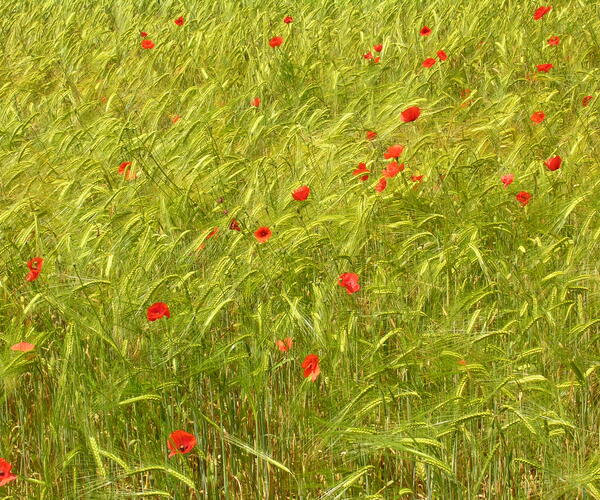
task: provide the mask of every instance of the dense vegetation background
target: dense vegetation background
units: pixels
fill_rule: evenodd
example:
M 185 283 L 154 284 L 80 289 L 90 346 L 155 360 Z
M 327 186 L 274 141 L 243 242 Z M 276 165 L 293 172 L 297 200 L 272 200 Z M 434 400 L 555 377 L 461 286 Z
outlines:
M 599 2 L 557 0 L 545 17 L 534 21 L 535 1 L 314 0 L 303 2 L 230 0 L 200 1 L 21 0 L 0 5 L 0 256 L 0 454 L 19 478 L 0 488 L 0 499 L 206 498 L 539 499 L 600 498 L 599 417 L 600 253 Z M 387 147 L 402 144 L 405 169 L 377 193 Z M 197 436 L 192 452 L 168 458 L 167 437 L 178 428 Z M 309 353 L 319 355 L 321 372 L 314 382 L 304 377 L 301 363 Z M 145 311 L 154 301 L 167 303 L 172 317 L 148 322 Z M 349 294 L 336 282 L 345 271 L 360 276 L 360 291 Z M 44 258 L 39 278 L 26 282 L 28 260 Z M 411 105 L 422 108 L 418 120 L 403 124 L 399 114 Z M 261 225 L 272 229 L 272 238 L 260 245 L 252 234 Z M 303 184 L 311 187 L 307 201 L 294 201 L 290 192 Z M 426 69 L 421 63 L 441 49 L 449 56 Z M 372 174 L 366 182 L 351 173 L 363 161 Z M 543 162 L 560 154 L 562 167 L 551 172 Z M 22 340 L 37 346 L 30 353 L 10 350 Z M 282 353 L 274 342 L 291 336 L 293 348 Z M 138 177 L 118 174 L 119 165 L 127 160 Z M 362 56 L 382 44 L 379 63 Z M 140 31 L 147 32 L 155 47 L 142 49 Z M 532 199 L 523 207 L 514 195 L 528 191 Z M 541 124 L 529 119 L 536 110 L 546 113 Z M 511 173 L 515 181 L 505 188 L 499 177 Z M 281 47 L 268 46 L 273 36 L 284 38 Z M 546 62 L 555 66 L 546 74 L 535 69 Z M 242 231 L 228 229 L 235 217 Z

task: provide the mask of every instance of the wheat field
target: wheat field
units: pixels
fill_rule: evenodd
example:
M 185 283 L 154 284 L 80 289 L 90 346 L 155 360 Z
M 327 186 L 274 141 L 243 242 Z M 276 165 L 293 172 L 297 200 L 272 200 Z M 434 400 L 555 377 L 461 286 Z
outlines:
M 600 499 L 600 3 L 592 0 L 556 0 L 551 6 L 528 1 L 358 0 L 189 0 L 17 0 L 0 4 L 0 258 L 0 499 L 488 499 Z

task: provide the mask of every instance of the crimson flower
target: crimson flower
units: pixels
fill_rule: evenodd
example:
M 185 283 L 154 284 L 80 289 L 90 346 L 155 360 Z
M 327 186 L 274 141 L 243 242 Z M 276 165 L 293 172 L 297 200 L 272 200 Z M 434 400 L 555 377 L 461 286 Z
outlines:
M 403 163 L 399 165 L 397 162 L 393 161 L 394 162 L 389 163 L 383 171 L 382 173 L 383 177 L 389 178 L 393 178 L 394 177 L 399 173 L 403 171 L 405 167 Z
M 398 158 L 404 150 L 404 146 L 396 144 L 391 146 L 387 148 L 387 151 L 388 152 L 384 153 L 384 158 L 387 159 L 394 158 Z
M 316 381 L 316 379 L 320 373 L 319 361 L 320 361 L 318 356 L 314 354 L 310 354 L 306 356 L 306 357 L 301 366 L 304 370 L 304 378 L 310 377 L 312 382 Z
M 380 57 L 376 57 L 373 59 L 373 63 L 376 64 L 380 62 Z
M 212 239 L 210 238 L 216 237 L 219 231 L 219 227 L 214 227 L 212 231 L 205 237 L 205 240 Z M 205 246 L 203 242 L 202 244 L 200 244 L 197 250 L 201 250 L 205 248 Z
M 593 98 L 591 95 L 587 95 L 589 96 L 585 96 L 582 101 L 582 105 L 583 107 L 587 107 L 588 106 L 590 102 Z
M 557 36 L 553 36 L 549 38 L 547 42 L 549 46 L 555 46 L 559 45 L 560 41 L 560 38 Z
M 230 223 L 229 228 L 230 230 L 241 231 L 241 228 L 238 221 L 236 219 L 232 219 Z
M 120 163 L 118 170 L 119 175 L 121 175 L 125 174 L 127 168 L 131 166 L 132 162 L 128 161 L 127 161 Z
M 428 68 L 432 67 L 436 62 L 437 61 L 433 58 L 428 58 L 424 60 L 422 64 L 423 67 Z
M 423 36 L 429 36 L 432 32 L 432 31 L 429 27 L 425 26 L 420 30 L 420 35 Z
M 289 24 L 293 22 L 293 18 L 291 16 L 288 16 L 284 17 L 283 21 L 285 24 Z
M 532 121 L 539 124 L 540 123 L 545 119 L 545 114 L 541 111 L 537 111 L 532 114 L 530 118 L 531 118 Z
M 268 241 L 271 237 L 272 236 L 272 232 L 268 227 L 262 226 L 257 229 L 254 233 L 255 238 L 257 239 L 259 243 L 263 243 Z
M 446 53 L 442 50 L 441 50 L 437 52 L 437 55 L 441 62 L 447 60 L 448 57 Z
M 43 264 L 43 258 L 39 257 L 31 259 L 27 262 L 27 266 L 30 270 L 26 277 L 26 281 L 32 281 L 36 280 L 41 272 Z
M 292 196 L 295 200 L 300 201 L 305 201 L 308 197 L 310 193 L 310 189 L 308 186 L 304 185 L 299 187 L 292 192 Z
M 525 191 L 520 191 L 520 192 L 515 195 L 517 201 L 522 205 L 520 206 L 524 206 L 528 204 L 532 196 L 531 194 Z
M 424 176 L 422 175 L 412 175 L 411 178 L 412 181 L 415 182 L 422 182 Z
M 139 33 L 141 34 L 139 35 L 143 38 L 144 38 L 148 37 L 148 33 L 147 33 L 143 31 Z
M 272 48 L 279 47 L 283 42 L 283 38 L 278 36 L 277 36 L 270 39 L 269 44 Z
M 137 178 L 138 174 L 134 172 L 131 168 L 132 162 L 128 161 L 127 161 L 120 163 L 118 170 L 119 175 L 124 175 L 127 181 L 128 180 L 132 180 L 136 178 Z
M 12 345 L 10 349 L 13 351 L 24 352 L 28 352 L 32 350 L 36 347 L 35 345 L 27 342 L 22 342 Z
M 179 26 L 182 26 L 184 23 L 184 19 L 181 15 L 180 17 L 174 20 L 174 23 Z
M 553 64 L 547 63 L 545 64 L 537 65 L 537 71 L 540 72 L 546 72 L 546 73 L 551 69 L 553 68 Z
M 383 48 L 383 45 L 381 44 L 376 44 L 378 45 L 374 45 L 373 48 L 376 52 L 381 52 Z
M 11 473 L 12 465 L 4 459 L 0 457 L 0 487 L 5 485 L 17 478 L 17 476 Z M 317 359 L 317 369 L 318 367 L 318 357 Z
M 261 103 L 261 99 L 258 97 L 256 97 L 251 100 L 251 106 L 254 107 L 259 107 Z
M 385 177 L 382 177 L 378 182 L 374 188 L 376 192 L 381 192 L 385 190 L 387 186 L 387 181 Z
M 163 317 L 170 318 L 170 312 L 168 307 L 166 303 L 162 302 L 157 302 L 148 307 L 147 312 L 147 319 L 152 322 Z
M 373 59 L 373 54 L 370 52 L 369 52 L 365 54 L 364 53 L 362 57 L 365 59 L 370 60 L 368 59 Z
M 510 173 L 502 176 L 500 179 L 503 184 L 505 189 L 514 181 L 514 174 Z
M 181 430 L 177 430 L 172 432 L 169 436 L 167 444 L 168 448 L 170 451 L 168 457 L 171 458 L 177 454 L 184 454 L 188 453 L 193 449 L 197 442 L 195 436 L 185 431 Z
M 420 116 L 421 112 L 420 108 L 416 106 L 413 106 L 408 108 L 401 113 L 402 121 L 405 122 L 411 122 L 416 120 Z
M 282 340 L 278 340 L 276 341 L 276 345 L 281 352 L 285 352 L 291 349 L 293 345 L 293 339 L 289 337 Z
M 360 290 L 360 286 L 358 282 L 359 278 L 358 274 L 354 273 L 344 273 L 339 276 L 338 280 L 338 284 L 346 289 L 348 294 L 354 293 Z
M 367 140 L 373 140 L 377 137 L 377 133 L 373 131 L 368 131 L 367 130 L 366 135 Z
M 174 115 L 170 117 L 170 118 L 173 124 L 177 123 L 181 118 L 181 116 L 179 115 Z
M 364 182 L 368 179 L 369 175 L 368 174 L 370 171 L 366 168 L 366 164 L 362 162 L 358 164 L 358 168 L 353 171 L 353 175 L 361 175 L 360 180 Z
M 151 49 L 155 47 L 155 44 L 149 39 L 143 39 L 141 43 L 142 48 L 147 49 Z
M 537 8 L 535 12 L 534 13 L 534 20 L 538 20 L 540 19 L 549 12 L 552 8 L 551 6 L 542 6 L 538 8 Z
M 550 158 L 545 161 L 545 164 L 548 169 L 552 171 L 558 170 L 561 166 L 562 160 L 560 156 L 557 156 Z

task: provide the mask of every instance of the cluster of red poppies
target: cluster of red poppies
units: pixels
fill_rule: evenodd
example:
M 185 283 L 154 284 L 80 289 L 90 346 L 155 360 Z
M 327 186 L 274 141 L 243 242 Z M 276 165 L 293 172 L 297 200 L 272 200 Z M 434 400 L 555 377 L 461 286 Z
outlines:
M 372 52 L 368 52 L 364 54 L 363 53 L 363 58 L 372 62 L 376 64 L 380 62 L 380 56 L 376 56 L 374 57 Z M 383 49 L 383 45 L 381 44 L 377 44 L 373 46 L 373 50 L 378 53 L 381 53 Z
M 558 155 L 545 160 L 544 165 L 551 171 L 555 171 L 562 167 L 562 158 Z M 531 193 L 524 191 L 519 191 L 515 196 L 516 200 L 523 206 L 526 206 L 530 201 L 532 197 Z M 551 11 L 552 6 L 543 6 L 536 9 L 533 17 L 536 21 L 542 18 Z M 533 123 L 540 124 L 545 120 L 546 114 L 542 111 L 537 111 L 532 113 L 530 118 Z M 513 173 L 503 175 L 500 179 L 506 189 L 516 178 Z M 555 66 L 550 63 L 536 65 L 537 71 L 547 73 Z M 557 36 L 551 36 L 547 41 L 548 45 L 553 46 L 559 45 L 561 39 Z M 593 96 L 585 96 L 582 100 L 582 106 L 587 107 Z

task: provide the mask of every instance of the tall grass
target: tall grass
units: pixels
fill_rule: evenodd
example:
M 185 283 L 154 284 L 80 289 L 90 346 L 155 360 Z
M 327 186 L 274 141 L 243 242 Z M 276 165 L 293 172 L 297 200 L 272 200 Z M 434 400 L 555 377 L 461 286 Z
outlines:
M 598 113 L 600 96 L 600 3 L 559 0 L 542 20 L 532 20 L 537 3 L 507 0 L 470 2 L 408 0 L 287 2 L 238 0 L 200 1 L 19 0 L 0 4 L 0 191 L 0 454 L 20 478 L 0 489 L 0 498 L 71 499 L 163 498 L 290 499 L 600 499 L 599 419 L 600 251 L 600 141 Z M 405 168 L 381 194 L 374 191 L 387 146 L 403 143 Z M 199 443 L 191 453 L 167 459 L 167 436 L 177 428 L 196 434 Z M 314 384 L 303 377 L 300 363 L 311 352 L 321 357 L 321 374 Z M 172 318 L 148 323 L 145 309 L 157 300 L 168 303 Z M 344 271 L 360 275 L 361 291 L 350 296 L 336 282 Z M 37 255 L 46 259 L 38 281 L 25 282 L 26 262 Z M 402 124 L 399 112 L 415 104 L 424 110 L 418 121 Z M 426 70 L 420 63 L 443 48 L 450 58 Z M 128 181 L 116 172 L 122 161 L 131 161 L 139 177 Z M 274 232 L 267 244 L 257 244 L 252 231 L 265 224 Z M 295 202 L 289 193 L 304 183 L 312 189 L 307 202 Z M 362 58 L 376 42 L 384 45 L 379 65 Z M 560 170 L 549 172 L 542 162 L 559 153 L 565 162 Z M 38 346 L 32 353 L 17 353 L 8 348 L 23 339 Z M 364 184 L 351 171 L 365 161 L 372 175 Z M 292 336 L 293 349 L 281 354 L 274 341 Z M 147 31 L 156 48 L 142 50 L 139 31 Z M 525 208 L 514 199 L 521 189 L 534 195 Z M 538 126 L 528 116 L 541 109 L 548 117 Z M 504 190 L 499 176 L 511 172 L 516 181 Z M 548 73 L 535 73 L 535 65 L 549 62 L 556 66 Z M 273 35 L 285 38 L 276 50 L 267 45 Z M 562 39 L 556 48 L 545 43 L 552 34 Z M 240 222 L 241 232 L 227 229 L 233 217 Z M 433 28 L 430 37 L 418 35 L 423 24 Z M 367 129 L 379 133 L 374 142 L 364 139 Z M 580 104 L 585 94 L 595 96 L 586 108 Z M 183 14 L 184 27 L 172 22 Z

